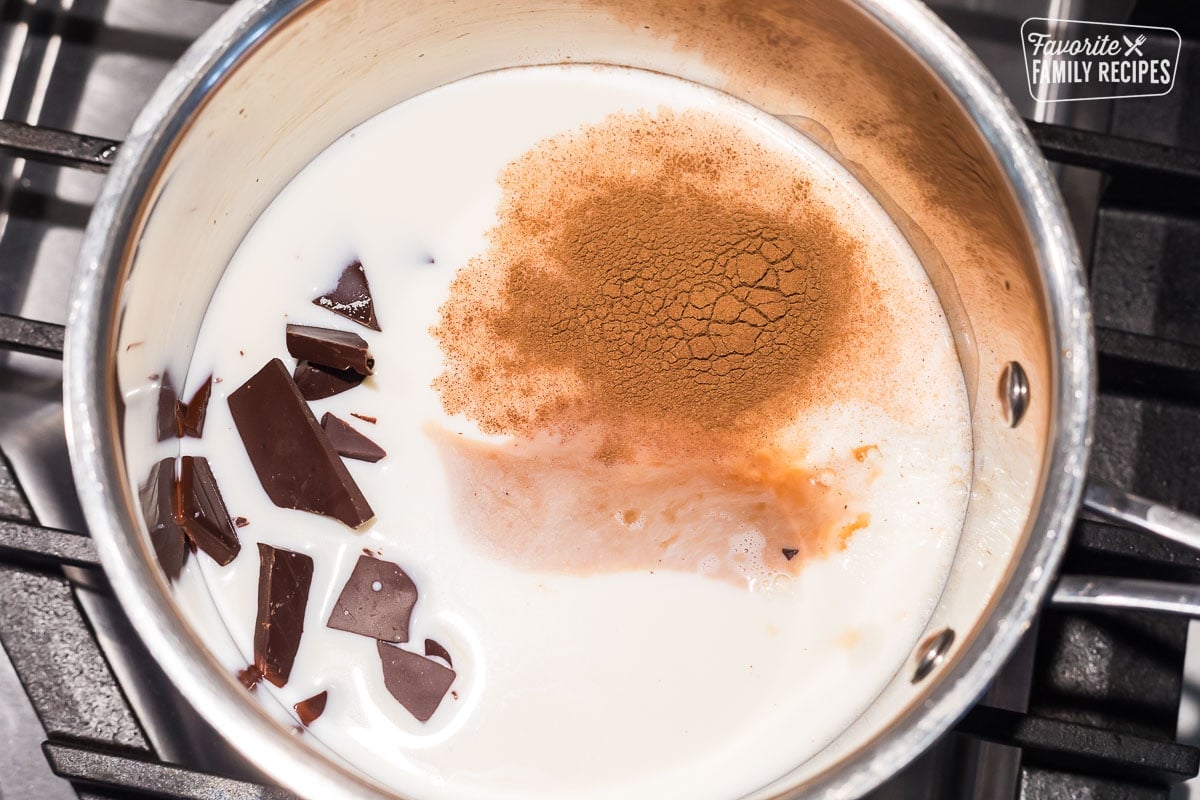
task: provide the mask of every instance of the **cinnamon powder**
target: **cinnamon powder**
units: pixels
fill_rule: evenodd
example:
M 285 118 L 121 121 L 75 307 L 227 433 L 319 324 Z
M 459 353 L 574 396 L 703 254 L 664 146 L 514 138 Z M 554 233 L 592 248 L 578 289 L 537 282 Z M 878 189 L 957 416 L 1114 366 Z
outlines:
M 464 443 L 459 436 L 437 437 L 458 480 L 467 526 L 497 552 L 538 568 L 584 571 L 665 567 L 711 571 L 711 555 L 728 556 L 730 533 L 758 531 L 764 544 L 759 558 L 773 571 L 798 572 L 804 559 L 786 560 L 782 549 L 815 555 L 844 547 L 843 499 L 817 476 L 795 466 L 802 451 L 779 449 L 780 434 L 812 400 L 825 401 L 823 375 L 839 368 L 861 322 L 860 244 L 824 203 L 812 198 L 801 168 L 723 120 L 703 112 L 613 115 L 599 125 L 545 141 L 510 165 L 501 178 L 503 197 L 488 251 L 457 273 L 434 331 L 445 356 L 445 370 L 434 383 L 449 414 L 463 414 L 487 433 L 513 437 L 504 447 Z M 714 571 L 728 578 L 745 578 L 740 551 Z
M 529 436 L 548 429 L 563 433 L 598 424 L 618 450 L 629 433 L 661 439 L 671 433 L 710 436 L 716 431 L 770 428 L 795 415 L 797 399 L 820 382 L 824 362 L 844 336 L 858 288 L 854 278 L 859 246 L 823 205 L 814 201 L 794 168 L 729 126 L 696 111 L 677 116 L 664 111 L 658 115 L 613 116 L 604 124 L 545 144 L 512 165 L 501 180 L 506 193 L 488 253 L 472 262 L 454 281 L 436 333 L 447 356 L 447 370 L 437 383 L 448 413 L 466 413 L 486 432 Z

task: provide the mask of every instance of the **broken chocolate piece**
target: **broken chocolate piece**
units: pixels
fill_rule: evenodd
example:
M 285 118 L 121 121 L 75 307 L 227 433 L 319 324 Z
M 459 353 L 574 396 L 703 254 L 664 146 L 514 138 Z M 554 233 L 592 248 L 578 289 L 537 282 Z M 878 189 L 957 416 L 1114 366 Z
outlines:
M 213 380 L 211 374 L 197 390 L 190 401 L 185 402 L 180 399 L 168 372 L 164 370 L 159 388 L 157 418 L 157 433 L 158 441 L 189 436 L 201 438 Z
M 179 518 L 185 532 L 193 544 L 222 566 L 232 562 L 240 550 L 240 543 L 235 529 L 207 460 L 203 457 L 183 456 L 181 460 Z
M 249 526 L 249 521 L 246 517 L 242 516 L 236 516 L 233 520 L 235 526 L 239 528 Z
M 291 324 L 286 325 L 286 344 L 289 353 L 298 360 L 340 371 L 350 370 L 365 376 L 372 373 L 374 362 L 369 353 L 367 343 L 363 338 L 352 332 L 320 327 Z
M 254 691 L 262 678 L 262 675 L 254 665 L 250 665 L 236 674 L 238 679 L 249 691 Z
M 140 487 L 139 495 L 145 523 L 157 558 L 166 575 L 173 580 L 178 578 L 189 553 L 185 543 L 185 533 L 175 516 L 176 496 L 176 487 L 174 459 L 169 457 L 154 464 L 144 485 Z
M 371 291 L 361 262 L 356 260 L 345 268 L 334 290 L 314 299 L 313 303 L 379 332 L 380 327 L 376 318 Z
M 788 561 L 792 560 L 798 553 L 798 549 L 788 548 L 783 548 L 782 553 Z
M 260 483 L 274 504 L 281 507 L 302 510 L 335 518 L 352 528 L 360 527 L 375 515 L 366 499 L 329 441 L 280 360 L 274 358 L 228 397 L 230 410 Z
M 213 381 L 211 374 L 186 403 L 179 402 L 177 408 L 181 436 L 202 437 L 208 403 L 210 398 Z
M 325 709 L 329 692 L 326 690 L 318 694 L 296 703 L 293 707 L 297 714 L 302 726 L 307 727 L 321 715 Z
M 180 399 L 169 372 L 163 371 L 162 382 L 158 387 L 158 441 L 188 437 L 200 438 L 204 433 L 204 418 L 209 409 L 209 398 L 212 394 L 212 375 L 209 376 L 186 403 Z
M 157 410 L 157 438 L 159 442 L 174 438 L 179 438 L 181 434 L 179 422 L 179 404 L 178 395 L 168 372 L 164 370 L 159 387 Z
M 303 632 L 305 612 L 313 571 L 313 560 L 306 555 L 260 543 L 258 547 L 260 555 L 260 568 L 258 592 L 258 607 L 254 639 L 254 667 L 262 677 L 278 687 L 282 687 L 287 683 Z
M 361 414 L 357 412 L 350 412 L 351 416 L 355 417 L 370 424 L 377 424 L 377 417 Z
M 449 666 L 453 666 L 451 657 L 449 653 L 441 644 L 434 640 L 426 638 L 425 641 L 425 655 L 428 657 L 436 657 L 445 661 Z
M 431 718 L 455 679 L 457 673 L 435 661 L 379 641 L 377 645 L 383 669 L 385 686 L 395 699 L 420 721 L 424 722 Z
M 343 457 L 375 463 L 386 456 L 386 452 L 378 445 L 344 421 L 330 413 L 326 411 L 321 420 L 321 425 L 334 449 Z
M 351 370 L 338 371 L 328 369 L 302 361 L 297 365 L 293 378 L 305 400 L 314 401 L 338 394 L 358 386 L 366 377 Z
M 417 586 L 397 564 L 364 555 L 360 556 L 336 603 L 327 623 L 327 627 L 359 634 L 387 642 L 400 643 L 408 641 L 411 614 L 418 597 Z

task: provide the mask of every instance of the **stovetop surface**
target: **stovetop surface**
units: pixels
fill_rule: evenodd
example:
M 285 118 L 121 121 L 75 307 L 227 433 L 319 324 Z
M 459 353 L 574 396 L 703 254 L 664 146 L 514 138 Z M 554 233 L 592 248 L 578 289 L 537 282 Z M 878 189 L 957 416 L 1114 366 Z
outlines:
M 52 358 L 0 351 L 0 798 L 229 797 L 281 797 L 187 706 L 145 652 L 96 571 L 88 568 L 88 541 L 69 533 L 53 541 L 76 560 L 15 557 L 1 545 L 19 523 L 73 532 L 86 530 L 70 478 L 63 428 L 60 363 Z M 1047 611 L 977 710 L 960 727 L 872 798 L 1162 799 L 1195 768 L 1200 753 L 1174 743 L 1180 719 L 1180 736 L 1200 742 L 1200 711 L 1193 696 L 1200 685 L 1200 656 L 1186 660 L 1196 679 L 1183 690 L 1189 624 L 1181 618 L 1141 614 Z M 1100 351 L 1100 391 L 1092 475 L 1194 512 L 1200 510 L 1200 188 L 1166 190 L 1137 171 L 1055 166 L 1087 259 Z M 1195 5 L 1149 0 L 946 0 L 933 6 L 990 68 L 1026 119 L 1200 151 L 1200 15 Z M 168 66 L 226 6 L 199 0 L 0 0 L 0 107 L 2 117 L 120 140 Z M 0 155 L 0 313 L 64 324 L 75 257 L 102 176 Z M 1175 89 L 1160 98 L 1039 105 L 1027 93 L 1018 28 L 1031 15 L 1168 25 L 1179 29 L 1185 40 Z M 1200 576 L 1200 556 L 1125 529 L 1081 519 L 1074 532 L 1067 565 L 1082 572 L 1196 581 Z

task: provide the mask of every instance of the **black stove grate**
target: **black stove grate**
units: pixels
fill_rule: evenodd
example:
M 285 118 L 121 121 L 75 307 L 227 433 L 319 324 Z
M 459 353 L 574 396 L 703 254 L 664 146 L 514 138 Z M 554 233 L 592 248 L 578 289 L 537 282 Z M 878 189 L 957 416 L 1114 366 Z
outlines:
M 1115 106 L 1108 134 L 1030 122 L 1030 128 L 1049 159 L 1103 173 L 1105 184 L 1095 221 L 1090 272 L 1096 314 L 1101 392 L 1092 472 L 1097 476 L 1196 513 L 1200 508 L 1200 281 L 1200 108 L 1200 82 L 1186 79 L 1200 74 L 1200 13 L 1143 1 L 1133 20 L 1149 24 L 1164 16 L 1186 36 L 1177 85 L 1168 105 L 1129 100 Z M 1024 650 L 1032 653 L 1032 682 L 1021 711 L 980 704 L 929 757 L 942 769 L 981 740 L 1019 748 L 1019 774 L 1007 779 L 1020 800 L 1166 800 L 1172 787 L 1200 771 L 1200 749 L 1175 742 L 1188 623 L 1180 617 L 1142 613 L 1046 609 Z M 285 798 L 289 793 L 256 783 L 242 764 L 214 775 L 181 758 L 165 757 L 138 720 L 127 691 L 103 653 L 86 609 L 89 594 L 109 592 L 88 537 L 39 525 L 6 459 L 0 454 L 0 665 L 6 654 L 46 733 L 45 742 L 28 743 L 72 789 L 62 796 L 100 800 L 133 797 L 222 798 Z M 1200 553 L 1133 530 L 1083 519 L 1075 525 L 1065 564 L 1068 572 L 1194 582 L 1200 579 Z M 111 164 L 118 142 L 0 121 L 0 151 L 40 162 L 101 170 Z M 61 359 L 63 326 L 0 314 L 0 361 L 7 351 Z M 943 778 L 940 796 L 960 797 L 961 782 Z M 34 12 L 37 25 L 55 23 L 42 12 Z
M 7 350 L 35 355 L 61 359 L 63 350 L 65 327 L 57 324 L 21 318 L 5 314 L 0 314 L 0 350 Z

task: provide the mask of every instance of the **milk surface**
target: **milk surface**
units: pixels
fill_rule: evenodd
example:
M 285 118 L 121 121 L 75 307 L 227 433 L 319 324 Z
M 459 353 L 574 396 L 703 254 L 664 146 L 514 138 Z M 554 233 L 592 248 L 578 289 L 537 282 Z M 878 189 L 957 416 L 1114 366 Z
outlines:
M 946 579 L 966 505 L 970 472 L 968 404 L 949 329 L 931 287 L 909 246 L 865 190 L 812 142 L 765 114 L 718 92 L 663 75 L 620 68 L 578 65 L 517 69 L 475 76 L 408 100 L 344 135 L 291 182 L 248 233 L 211 301 L 183 396 L 211 374 L 216 378 L 203 440 L 183 440 L 184 452 L 208 457 L 231 514 L 246 517 L 239 558 L 223 569 L 202 554 L 188 561 L 179 602 L 213 603 L 247 663 L 252 663 L 260 542 L 306 553 L 316 562 L 303 639 L 287 686 L 258 685 L 259 699 L 286 707 L 327 689 L 328 708 L 305 732 L 378 781 L 415 798 L 731 798 L 747 793 L 786 772 L 827 744 L 861 712 L 907 659 Z M 794 576 L 752 570 L 742 583 L 671 569 L 584 573 L 534 569 L 493 557 L 463 528 L 453 471 L 431 430 L 472 437 L 472 426 L 447 415 L 433 384 L 444 365 L 432 333 L 455 273 L 486 250 L 502 194 L 496 179 L 505 166 L 548 137 L 602 122 L 611 114 L 662 110 L 711 112 L 789 158 L 869 252 L 881 303 L 891 313 L 890 337 L 863 357 L 887 366 L 795 419 L 789 433 L 806 444 L 798 459 L 845 495 L 847 510 L 870 519 L 836 552 L 806 561 Z M 225 398 L 272 357 L 293 366 L 283 342 L 287 322 L 352 330 L 369 341 L 376 374 L 354 390 L 310 404 L 318 419 L 327 410 L 349 421 L 389 452 L 380 463 L 345 462 L 378 516 L 359 533 L 326 518 L 273 506 L 254 475 Z M 324 626 L 362 549 L 399 564 L 420 588 L 408 650 L 432 637 L 451 652 L 458 679 L 430 722 L 420 724 L 385 690 L 374 640 Z M 383 332 L 364 329 L 313 304 L 355 258 L 365 265 Z M 742 537 L 753 552 L 754 532 L 729 532 Z M 351 412 L 377 418 L 376 425 L 358 421 Z

